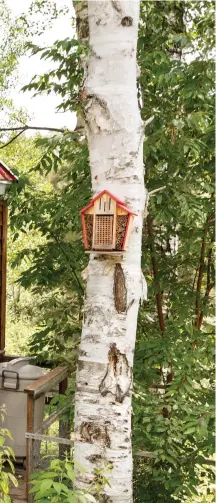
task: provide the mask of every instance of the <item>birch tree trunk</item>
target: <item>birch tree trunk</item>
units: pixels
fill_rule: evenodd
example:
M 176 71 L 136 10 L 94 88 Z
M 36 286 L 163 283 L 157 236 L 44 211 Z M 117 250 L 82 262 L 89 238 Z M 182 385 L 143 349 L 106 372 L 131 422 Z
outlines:
M 136 81 L 136 52 L 139 16 L 139 0 L 121 1 L 96 1 L 88 0 L 89 37 L 89 58 L 85 81 L 81 91 L 89 149 L 93 196 L 106 189 L 125 202 L 137 215 L 134 220 L 129 242 L 129 247 L 123 258 L 119 256 L 91 254 L 88 268 L 87 287 L 84 309 L 83 325 L 77 372 L 75 410 L 75 458 L 88 472 L 78 475 L 77 486 L 88 488 L 94 477 L 94 468 L 104 469 L 108 463 L 112 469 L 106 472 L 110 486 L 104 486 L 101 501 L 112 503 L 133 502 L 132 479 L 131 423 L 131 406 L 133 362 L 139 302 L 143 291 L 143 281 L 141 271 L 141 243 L 143 214 L 145 199 L 143 157 L 143 126 L 138 107 Z

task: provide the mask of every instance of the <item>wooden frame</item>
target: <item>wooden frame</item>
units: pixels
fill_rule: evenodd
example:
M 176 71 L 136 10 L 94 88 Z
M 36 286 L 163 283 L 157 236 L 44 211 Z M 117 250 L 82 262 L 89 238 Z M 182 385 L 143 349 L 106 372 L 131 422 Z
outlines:
M 6 311 L 6 279 L 7 257 L 7 208 L 3 201 L 0 200 L 0 279 L 1 277 L 0 284 L 0 350 L 3 354 L 5 347 L 5 333 Z
M 36 400 L 47 393 L 58 384 L 59 386 L 59 394 L 65 393 L 68 386 L 68 372 L 66 367 L 57 367 L 46 374 L 30 385 L 24 390 L 27 395 L 27 421 L 26 444 L 26 496 L 28 503 L 32 503 L 33 499 L 31 494 L 29 494 L 30 484 L 30 475 L 33 469 L 33 462 L 34 440 L 36 440 L 36 436 L 41 434 L 45 428 L 57 419 L 64 409 L 62 409 L 56 413 L 51 414 L 51 416 L 43 422 L 40 430 L 36 431 L 34 426 L 35 408 L 35 404 Z M 60 421 L 59 428 L 59 433 L 63 432 L 63 427 Z M 43 434 L 42 437 L 46 437 Z

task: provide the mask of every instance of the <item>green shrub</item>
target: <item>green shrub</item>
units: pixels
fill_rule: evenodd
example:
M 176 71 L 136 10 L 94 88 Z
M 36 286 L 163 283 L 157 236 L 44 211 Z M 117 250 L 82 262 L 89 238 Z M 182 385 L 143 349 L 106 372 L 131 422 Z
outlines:
M 7 438 L 11 439 L 11 435 L 8 429 L 2 427 L 4 420 L 5 410 L 4 406 L 0 406 L 0 419 L 2 424 L 0 426 L 0 503 L 11 503 L 11 499 L 9 495 L 9 486 L 11 481 L 17 487 L 18 483 L 14 475 L 14 471 L 15 472 L 13 463 L 14 455 L 13 450 L 5 445 Z M 10 471 L 6 470 L 6 465 L 9 465 Z
M 74 488 L 75 473 L 74 470 L 73 463 L 67 459 L 63 460 L 55 459 L 50 462 L 50 466 L 45 470 L 42 470 L 32 475 L 31 482 L 33 486 L 29 493 L 34 493 L 34 501 L 38 503 L 83 503 L 96 502 L 95 498 L 86 491 Z M 92 488 L 95 493 L 95 487 L 92 487 Z

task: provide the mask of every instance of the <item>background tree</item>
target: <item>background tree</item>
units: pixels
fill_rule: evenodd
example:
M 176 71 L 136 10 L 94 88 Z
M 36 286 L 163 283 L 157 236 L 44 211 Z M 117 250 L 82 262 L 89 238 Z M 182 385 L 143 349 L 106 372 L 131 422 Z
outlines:
M 206 492 L 206 488 L 193 491 L 199 482 L 200 470 L 196 466 L 205 463 L 205 458 L 213 453 L 212 421 L 213 407 L 213 371 L 212 288 L 214 284 L 214 273 L 212 250 L 214 235 L 213 182 L 214 149 L 213 144 L 213 66 L 210 53 L 213 45 L 211 26 L 212 4 L 199 3 L 194 10 L 194 2 L 152 2 L 149 6 L 143 1 L 142 8 L 139 43 L 140 89 L 143 105 L 142 111 L 144 120 L 152 112 L 155 118 L 147 127 L 144 148 L 147 187 L 150 192 L 159 187 L 166 187 L 150 198 L 149 211 L 143 237 L 143 267 L 149 284 L 149 300 L 144 309 L 140 310 L 139 329 L 135 359 L 135 382 L 139 382 L 136 391 L 133 431 L 135 445 L 155 453 L 156 458 L 138 462 L 137 476 L 145 474 L 141 486 L 139 477 L 138 492 L 141 502 L 149 492 L 149 500 L 164 501 L 184 500 L 205 501 L 208 495 L 209 501 L 213 501 L 213 491 Z M 177 236 L 178 248 L 172 251 L 170 237 Z M 174 51 L 183 54 L 182 58 L 170 58 Z M 153 486 L 157 480 L 157 494 Z
M 1 30 L 0 51 L 0 124 L 5 127 L 7 125 L 5 124 L 12 125 L 14 121 L 20 120 L 25 116 L 22 110 L 16 110 L 10 97 L 10 92 L 16 84 L 18 79 L 18 68 L 19 58 L 23 52 L 24 48 L 25 34 L 25 30 L 21 19 L 13 19 L 7 5 L 6 0 L 0 0 L 0 26 Z
M 142 458 L 134 457 L 135 499 L 139 501 L 203 503 L 214 501 L 212 482 L 213 424 L 213 370 L 212 287 L 214 279 L 213 256 L 213 117 L 214 113 L 213 92 L 213 65 L 211 57 L 213 43 L 213 4 L 209 2 L 154 2 L 141 2 L 141 16 L 138 44 L 138 55 L 140 70 L 138 89 L 142 117 L 146 121 L 153 115 L 154 119 L 146 127 L 144 149 L 147 188 L 150 194 L 148 216 L 144 231 L 142 267 L 148 283 L 148 301 L 140 310 L 134 372 L 133 419 L 133 452 L 142 451 Z M 87 264 L 87 258 L 83 253 L 78 210 L 90 199 L 90 181 L 88 155 L 85 139 L 79 132 L 64 132 L 39 141 L 40 159 L 35 170 L 54 179 L 55 188 L 47 200 L 44 192 L 37 197 L 37 185 L 13 200 L 16 210 L 10 220 L 18 233 L 31 223 L 33 229 L 40 229 L 43 223 L 45 241 L 31 252 L 31 267 L 22 272 L 21 283 L 29 287 L 43 290 L 44 297 L 37 301 L 45 331 L 34 336 L 32 347 L 47 356 L 48 352 L 65 356 L 64 345 L 66 341 L 73 354 L 73 358 L 66 354 L 74 362 L 74 351 L 80 332 L 80 315 L 82 299 L 74 274 L 65 262 L 72 264 L 83 289 L 84 283 L 81 272 Z M 82 104 L 79 88 L 84 73 L 80 62 L 86 54 L 86 45 L 74 40 L 59 41 L 51 48 L 40 49 L 41 55 L 59 63 L 59 68 L 33 80 L 30 86 L 39 92 L 54 91 L 59 94 L 61 109 L 81 112 Z M 177 236 L 178 248 L 173 252 L 170 236 Z M 60 303 L 58 292 L 73 290 L 73 296 L 63 294 Z M 73 304 L 74 318 L 65 317 L 64 312 L 69 313 Z M 64 335 L 63 325 L 69 330 Z M 173 54 L 183 56 L 174 59 Z

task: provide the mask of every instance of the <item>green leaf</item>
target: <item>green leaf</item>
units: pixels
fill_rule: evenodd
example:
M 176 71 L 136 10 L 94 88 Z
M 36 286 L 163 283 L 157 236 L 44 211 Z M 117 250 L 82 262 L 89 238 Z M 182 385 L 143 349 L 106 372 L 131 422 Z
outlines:
M 87 501 L 89 501 L 95 503 L 96 503 L 96 499 L 94 498 L 95 497 L 89 494 L 84 495 L 86 496 Z
M 70 492 L 69 491 L 68 487 L 64 484 L 59 482 L 53 482 L 53 486 L 57 493 L 60 494 L 61 494 L 62 491 L 66 493 Z
M 42 481 L 40 487 L 40 492 L 42 496 L 46 491 L 50 489 L 54 483 L 52 480 L 46 479 Z
M 193 433 L 197 430 L 196 429 L 195 427 L 191 427 L 187 429 L 184 431 L 185 436 L 186 435 L 188 435 Z
M 68 502 L 71 503 L 77 503 L 77 499 L 72 493 L 68 493 L 67 498 L 68 498 Z

